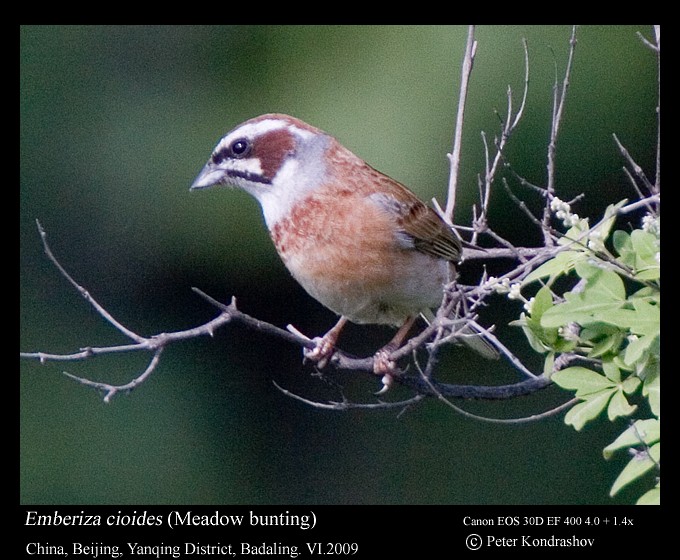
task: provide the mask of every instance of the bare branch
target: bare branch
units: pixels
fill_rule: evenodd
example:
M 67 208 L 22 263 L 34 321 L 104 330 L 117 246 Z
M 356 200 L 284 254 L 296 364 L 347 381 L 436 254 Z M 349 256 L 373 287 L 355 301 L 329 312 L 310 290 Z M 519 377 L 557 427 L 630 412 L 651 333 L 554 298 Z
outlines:
M 474 39 L 474 26 L 470 25 L 468 29 L 468 34 L 462 69 L 460 91 L 454 136 L 453 149 L 449 156 L 451 169 L 450 173 L 446 209 L 444 215 L 449 223 L 453 223 L 453 215 L 455 207 L 457 184 L 459 172 L 463 124 L 467 91 L 477 45 L 477 43 Z
M 542 223 L 537 217 L 536 218 L 529 209 L 524 201 L 517 197 L 512 191 L 506 179 L 504 177 L 502 183 L 511 200 L 518 206 L 518 207 L 529 219 L 533 223 L 539 227 L 544 233 L 544 240 L 550 237 L 551 241 L 550 245 L 553 245 L 552 239 L 548 233 L 549 229 L 549 221 L 544 220 Z
M 644 206 L 651 212 L 653 211 L 652 205 L 656 205 L 660 203 L 660 195 L 652 195 L 625 206 L 619 209 L 617 213 L 620 215 L 624 215 L 631 212 L 636 210 Z
M 374 410 L 381 409 L 402 408 L 404 409 L 418 403 L 426 396 L 418 393 L 413 397 L 405 400 L 390 402 L 380 400 L 378 403 L 354 403 L 344 398 L 342 401 L 329 401 L 325 402 L 315 401 L 305 398 L 282 387 L 273 380 L 274 386 L 285 395 L 315 408 L 338 411 L 344 411 L 354 409 Z
M 163 347 L 159 347 L 154 354 L 149 364 L 142 374 L 126 384 L 120 385 L 112 385 L 107 383 L 95 382 L 88 379 L 71 374 L 67 372 L 62 372 L 68 377 L 82 384 L 93 388 L 104 393 L 103 399 L 105 403 L 109 403 L 112 397 L 119 392 L 129 392 L 145 381 L 155 369 L 159 362 Z
M 657 98 L 658 98 L 656 110 L 657 116 L 657 141 L 656 164 L 656 169 L 654 186 L 654 190 L 649 192 L 660 193 L 661 157 L 660 147 L 661 143 L 660 120 L 660 97 L 661 93 L 660 74 L 661 70 L 660 55 L 660 25 L 654 25 L 653 27 L 655 44 L 645 37 L 640 32 L 636 32 L 638 37 L 644 45 L 656 53 L 657 61 Z
M 528 92 L 529 82 L 529 66 L 528 45 L 526 39 L 523 39 L 523 43 L 525 59 L 525 66 L 524 87 L 520 106 L 514 116 L 512 110 L 512 90 L 509 86 L 507 92 L 508 107 L 506 120 L 502 122 L 500 139 L 495 142 L 496 146 L 496 152 L 492 163 L 490 164 L 488 145 L 486 135 L 482 130 L 482 137 L 485 153 L 485 172 L 482 190 L 483 194 L 480 198 L 481 202 L 481 213 L 479 217 L 475 219 L 475 224 L 486 226 L 492 184 L 494 183 L 496 174 L 499 166 L 503 158 L 503 153 L 510 136 L 518 125 L 521 119 L 525 109 Z M 473 236 L 473 243 L 476 243 L 476 236 Z
M 578 403 L 580 399 L 574 398 L 558 406 L 544 412 L 525 417 L 513 418 L 491 418 L 471 413 L 454 404 L 447 398 L 440 396 L 439 400 L 458 413 L 468 418 L 488 423 L 501 424 L 523 424 L 542 420 L 560 413 Z
M 640 166 L 637 164 L 628 151 L 619 140 L 616 134 L 612 134 L 618 148 L 624 158 L 631 167 L 634 174 L 640 181 L 650 194 L 657 194 L 657 187 L 651 183 Z
M 39 360 L 42 364 L 48 361 L 74 361 L 83 360 L 106 354 L 140 351 L 153 352 L 153 357 L 144 372 L 127 383 L 118 385 L 95 381 L 64 372 L 69 378 L 103 392 L 105 402 L 109 402 L 116 393 L 130 391 L 146 380 L 157 369 L 163 349 L 172 343 L 207 335 L 212 337 L 217 329 L 231 322 L 237 322 L 247 327 L 307 348 L 314 347 L 314 342 L 294 329 L 290 332 L 245 314 L 238 309 L 234 297 L 229 305 L 221 303 L 197 288 L 192 289 L 221 312 L 218 316 L 202 325 L 181 331 L 162 333 L 149 337 L 143 337 L 134 333 L 136 344 L 84 348 L 75 353 L 59 354 L 40 352 L 22 352 L 19 357 Z M 507 395 L 530 393 L 543 387 L 541 383 L 530 385 L 519 383 L 516 387 L 506 386 L 498 388 L 488 387 L 459 386 L 442 384 L 438 386 L 438 391 L 451 397 L 460 395 L 464 398 L 511 398 Z M 126 333 L 131 332 L 114 318 L 79 284 L 75 281 L 55 257 L 47 243 L 45 230 L 39 224 L 39 230 L 46 254 L 59 271 L 72 285 L 95 309 L 98 313 L 120 332 Z M 391 354 L 390 358 L 395 361 L 406 357 L 422 346 L 436 333 L 446 326 L 444 320 L 451 311 L 454 301 L 448 301 L 447 310 L 443 312 L 442 318 L 435 321 Z M 337 349 L 331 361 L 338 369 L 363 371 L 373 375 L 373 357 L 357 358 Z M 418 388 L 417 378 L 397 374 L 395 381 L 413 388 Z M 329 408 L 340 409 L 349 405 L 341 403 L 326 403 Z M 391 406 L 403 406 L 417 402 L 411 399 Z M 475 323 L 477 330 L 491 336 L 490 332 Z M 455 336 L 450 335 L 446 340 L 455 340 Z M 385 407 L 380 403 L 374 407 Z
M 244 313 L 237 309 L 235 298 L 232 298 L 231 305 L 226 305 L 218 301 L 199 289 L 194 287 L 192 290 L 222 311 L 222 315 L 228 316 L 230 320 L 236 321 L 254 330 L 278 337 L 307 348 L 314 348 L 314 342 L 308 338 L 301 334 L 295 334 L 266 322 L 262 321 Z M 202 330 L 203 326 L 198 328 Z
M 547 387 L 552 383 L 549 378 L 542 375 L 519 382 L 506 385 L 482 386 L 459 385 L 444 383 L 433 380 L 424 381 L 420 376 L 401 375 L 395 377 L 395 381 L 414 390 L 418 393 L 430 396 L 438 397 L 442 395 L 449 398 L 491 400 L 504 400 L 532 394 Z
M 487 338 L 492 340 L 495 348 L 499 350 L 508 360 L 512 365 L 526 376 L 530 378 L 536 378 L 537 376 L 530 371 L 504 344 L 487 329 L 485 329 L 475 321 L 470 321 L 470 324 L 474 326 L 478 331 L 483 333 Z
M 551 245 L 555 242 L 548 232 L 548 228 L 551 214 L 550 209 L 550 202 L 555 192 L 555 175 L 556 167 L 555 162 L 557 141 L 565 105 L 566 96 L 570 81 L 575 49 L 577 43 L 576 38 L 576 26 L 573 26 L 570 41 L 570 47 L 566 70 L 560 92 L 557 82 L 557 75 L 554 87 L 554 94 L 553 115 L 551 127 L 550 141 L 548 147 L 547 177 L 546 196 L 542 222 L 544 227 L 544 242 L 547 247 Z
M 660 28 L 659 24 L 654 26 L 655 39 L 656 43 L 653 43 L 649 40 L 640 32 L 636 33 L 638 37 L 642 42 L 645 46 L 656 52 L 660 52 Z
M 41 238 L 45 254 L 67 280 L 80 294 L 84 299 L 90 303 L 101 316 L 127 337 L 139 343 L 144 342 L 144 338 L 131 331 L 122 325 L 109 314 L 89 293 L 89 292 L 79 285 L 61 265 L 55 258 L 47 241 L 47 234 L 37 219 L 36 224 Z

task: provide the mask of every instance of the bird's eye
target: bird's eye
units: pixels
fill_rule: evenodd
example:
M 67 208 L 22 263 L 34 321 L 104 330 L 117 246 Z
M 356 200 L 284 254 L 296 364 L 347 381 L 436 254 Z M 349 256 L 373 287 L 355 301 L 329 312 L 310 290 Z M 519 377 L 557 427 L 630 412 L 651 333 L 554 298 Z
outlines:
M 250 143 L 245 139 L 236 139 L 230 146 L 230 151 L 233 157 L 242 158 L 248 155 L 250 151 Z
M 221 148 L 213 153 L 212 158 L 212 162 L 217 165 L 228 159 L 237 159 L 244 158 L 250 154 L 251 150 L 251 142 L 244 138 L 242 138 L 234 141 L 227 146 Z

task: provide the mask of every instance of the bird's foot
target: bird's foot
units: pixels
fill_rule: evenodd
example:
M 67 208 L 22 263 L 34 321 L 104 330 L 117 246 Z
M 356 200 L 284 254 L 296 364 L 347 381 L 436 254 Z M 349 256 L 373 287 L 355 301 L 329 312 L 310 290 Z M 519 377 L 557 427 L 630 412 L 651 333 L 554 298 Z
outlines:
M 398 370 L 394 361 L 389 358 L 394 349 L 391 344 L 389 344 L 382 348 L 374 355 L 373 368 L 374 373 L 381 376 L 382 388 L 374 394 L 377 395 L 381 395 L 387 392 L 392 385 L 394 380 L 394 374 L 396 374 Z
M 314 348 L 303 348 L 303 355 L 305 360 L 309 359 L 317 363 L 319 368 L 324 368 L 334 353 L 336 344 L 340 333 L 347 321 L 343 315 L 339 320 L 335 326 L 328 331 L 324 336 L 311 339 L 314 344 Z M 288 330 L 308 340 L 310 339 L 300 333 L 293 327 L 289 324 Z
M 316 337 L 311 340 L 316 344 L 313 348 L 304 348 L 303 353 L 305 360 L 310 360 L 316 362 L 319 368 L 323 369 L 325 367 L 335 351 L 335 344 L 336 340 L 332 337 L 324 336 L 322 337 Z

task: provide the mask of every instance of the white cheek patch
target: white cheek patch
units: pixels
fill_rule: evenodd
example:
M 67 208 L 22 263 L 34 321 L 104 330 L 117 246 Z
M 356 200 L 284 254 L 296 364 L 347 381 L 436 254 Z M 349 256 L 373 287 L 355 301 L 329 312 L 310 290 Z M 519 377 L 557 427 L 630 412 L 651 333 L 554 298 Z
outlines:
M 257 158 L 246 158 L 241 160 L 235 159 L 229 161 L 229 169 L 238 173 L 245 175 L 258 176 L 262 175 L 263 172 L 260 160 Z
M 295 203 L 300 198 L 302 185 L 299 175 L 299 164 L 297 160 L 293 159 L 288 159 L 280 169 L 275 178 L 275 185 L 269 186 L 263 186 L 252 193 L 259 201 L 262 207 L 265 221 L 270 230 L 279 220 L 287 215 Z

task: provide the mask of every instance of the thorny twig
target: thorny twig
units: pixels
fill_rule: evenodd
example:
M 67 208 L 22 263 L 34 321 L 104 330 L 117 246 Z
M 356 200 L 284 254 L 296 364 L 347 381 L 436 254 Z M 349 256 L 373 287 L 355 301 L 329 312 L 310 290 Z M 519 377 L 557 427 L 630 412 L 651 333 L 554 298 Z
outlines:
M 189 329 L 145 337 L 129 330 L 112 316 L 78 283 L 73 279 L 55 257 L 47 240 L 47 234 L 38 222 L 44 252 L 59 271 L 97 312 L 121 333 L 132 339 L 134 343 L 104 347 L 86 347 L 75 353 L 59 354 L 40 352 L 21 352 L 20 357 L 40 360 L 41 364 L 48 361 L 78 361 L 105 354 L 139 351 L 152 352 L 152 358 L 143 372 L 128 383 L 116 385 L 94 381 L 65 372 L 68 377 L 104 393 L 104 401 L 109 402 L 118 392 L 129 392 L 148 378 L 158 365 L 163 350 L 173 343 L 202 336 L 213 336 L 216 330 L 231 322 L 237 322 L 249 328 L 274 336 L 303 347 L 311 348 L 315 345 L 309 338 L 252 317 L 237 308 L 235 299 L 228 305 L 221 303 L 197 288 L 193 290 L 220 311 L 216 317 L 202 325 Z M 431 390 L 434 382 L 423 384 L 419 377 L 406 375 L 395 375 L 395 382 L 414 389 L 419 394 L 432 396 L 440 394 L 450 397 L 463 398 L 503 399 L 528 394 L 549 385 L 549 380 L 544 377 L 535 377 L 498 341 L 499 346 L 515 365 L 531 378 L 526 381 L 512 385 L 493 387 L 481 387 L 436 383 L 436 391 Z M 417 335 L 391 354 L 390 358 L 395 361 L 407 356 L 427 343 L 432 336 L 442 329 L 451 329 L 453 322 L 447 318 L 455 301 L 453 297 L 446 311 Z M 357 358 L 337 349 L 331 361 L 337 369 L 371 372 L 373 367 L 373 357 Z M 472 302 L 476 297 L 483 299 L 487 289 L 470 287 L 465 293 Z M 331 405 L 335 409 L 356 407 L 345 402 Z M 458 337 L 450 331 L 445 340 L 454 340 Z M 468 320 L 480 332 L 484 332 L 480 325 Z M 401 405 L 413 404 L 416 400 L 401 401 Z M 375 403 L 375 407 L 386 406 L 385 403 Z M 487 338 L 495 339 L 491 333 L 486 332 Z M 399 403 L 389 403 L 390 408 Z

